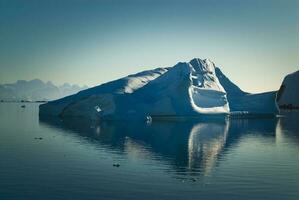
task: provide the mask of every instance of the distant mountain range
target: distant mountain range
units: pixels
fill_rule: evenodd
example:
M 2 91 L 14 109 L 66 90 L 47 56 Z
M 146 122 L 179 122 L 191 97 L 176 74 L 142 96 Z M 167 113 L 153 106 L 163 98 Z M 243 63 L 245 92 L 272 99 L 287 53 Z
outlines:
M 10 84 L 0 84 L 0 100 L 3 101 L 48 101 L 58 99 L 69 95 L 74 94 L 89 87 L 85 86 L 81 87 L 75 84 L 66 83 L 60 86 L 54 85 L 51 81 L 45 82 L 38 79 L 27 81 L 23 80 L 19 80 L 14 83 Z

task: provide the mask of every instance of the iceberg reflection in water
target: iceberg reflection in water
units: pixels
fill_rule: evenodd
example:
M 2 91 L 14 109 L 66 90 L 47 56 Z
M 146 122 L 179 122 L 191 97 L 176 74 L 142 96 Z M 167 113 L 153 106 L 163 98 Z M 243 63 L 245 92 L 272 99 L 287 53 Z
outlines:
M 292 144 L 296 147 L 298 148 L 299 142 L 299 124 L 298 126 L 299 118 L 299 112 L 297 111 L 291 111 L 293 112 L 287 111 L 285 111 L 281 113 L 282 115 L 279 120 L 277 124 L 276 132 L 276 136 L 277 142 L 287 144 L 289 145 Z
M 217 158 L 221 153 L 226 142 L 227 135 L 228 131 L 228 122 L 218 123 L 213 122 L 211 123 L 201 123 L 194 125 L 190 133 L 188 144 L 188 158 L 189 162 L 187 167 L 192 170 L 192 169 L 201 168 L 204 174 L 208 173 L 212 168 L 216 162 Z
M 2 103 L 0 107 L 0 125 L 1 129 L 0 152 L 0 199 L 60 199 L 64 200 L 99 199 L 183 199 L 252 199 L 291 200 L 299 199 L 299 146 L 298 113 L 290 112 L 278 118 L 225 119 L 211 119 L 203 121 L 190 120 L 183 122 L 168 121 L 160 122 L 154 120 L 150 123 L 133 121 L 105 122 L 97 123 L 82 119 L 46 119 L 38 117 L 38 104 L 26 104 L 26 109 L 21 109 L 20 104 Z
M 104 148 L 118 154 L 125 154 L 130 157 L 134 157 L 157 160 L 161 162 L 165 162 L 172 168 L 165 170 L 173 172 L 177 175 L 190 176 L 204 176 L 209 175 L 209 173 L 229 148 L 238 143 L 242 135 L 259 133 L 264 137 L 269 137 L 275 139 L 275 130 L 277 122 L 277 118 L 260 119 L 211 119 L 202 121 L 180 122 L 171 121 L 167 122 L 163 121 L 155 121 L 149 124 L 138 121 L 106 121 L 98 122 L 76 118 L 69 118 L 61 120 L 56 118 L 40 118 L 40 124 L 44 126 L 49 126 L 53 128 L 60 129 L 72 134 L 77 134 L 94 145 L 99 145 Z M 178 176 L 174 176 L 181 179 L 185 177 Z

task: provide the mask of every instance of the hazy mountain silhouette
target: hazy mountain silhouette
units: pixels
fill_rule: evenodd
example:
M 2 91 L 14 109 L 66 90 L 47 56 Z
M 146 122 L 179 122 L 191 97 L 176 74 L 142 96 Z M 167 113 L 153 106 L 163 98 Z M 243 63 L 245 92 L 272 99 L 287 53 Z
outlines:
M 51 81 L 46 82 L 46 83 L 38 79 L 28 81 L 24 80 L 19 80 L 14 83 L 10 84 L 4 84 L 0 85 L 0 99 L 7 101 L 18 101 L 22 100 L 35 101 L 45 101 L 58 99 L 69 95 L 74 94 L 82 90 L 87 89 L 87 86 L 81 87 L 75 84 L 66 83 L 60 86 L 54 85 Z

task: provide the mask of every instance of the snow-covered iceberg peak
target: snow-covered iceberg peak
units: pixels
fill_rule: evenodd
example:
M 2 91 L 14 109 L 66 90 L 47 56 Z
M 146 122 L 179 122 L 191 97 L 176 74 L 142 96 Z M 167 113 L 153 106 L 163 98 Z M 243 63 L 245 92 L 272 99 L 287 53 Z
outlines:
M 213 74 L 215 74 L 215 65 L 212 61 L 208 59 L 203 59 L 196 58 L 192 59 L 189 63 L 193 66 L 194 70 L 196 70 L 196 71 L 204 74 L 208 73 Z
M 192 66 L 192 72 L 190 75 L 192 82 L 190 86 L 189 91 L 192 106 L 197 112 L 202 113 L 229 113 L 229 107 L 225 91 L 218 79 L 215 72 L 215 64 L 208 59 L 203 60 L 196 58 L 192 60 L 188 63 Z
M 225 92 L 224 88 L 223 88 L 218 79 L 215 72 L 215 68 L 216 68 L 214 63 L 208 59 L 206 59 L 202 60 L 197 58 L 192 60 L 191 59 L 190 63 L 193 68 L 192 74 L 192 78 L 195 78 L 194 81 L 197 85 L 201 87 L 208 88 Z
M 214 63 L 209 60 L 194 59 L 189 62 L 181 62 L 172 67 L 164 68 L 159 68 L 155 70 L 146 71 L 131 75 L 124 78 L 109 82 L 81 92 L 75 95 L 40 106 L 40 114 L 65 117 L 76 117 L 112 119 L 127 118 L 131 116 L 145 117 L 146 116 L 159 117 L 198 116 L 202 114 L 229 114 L 229 107 L 225 91 L 221 85 L 216 75 Z

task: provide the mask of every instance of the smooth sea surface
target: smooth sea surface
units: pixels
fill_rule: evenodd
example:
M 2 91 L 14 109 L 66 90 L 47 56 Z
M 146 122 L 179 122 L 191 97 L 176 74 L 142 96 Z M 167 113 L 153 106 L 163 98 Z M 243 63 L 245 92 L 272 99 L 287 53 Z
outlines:
M 123 121 L 113 122 L 92 122 L 82 119 L 40 119 L 38 115 L 38 104 L 28 102 L 25 109 L 20 106 L 24 104 L 14 103 L 0 103 L 0 200 L 55 200 L 122 199 L 126 200 L 181 199 L 228 199 L 295 200 L 299 199 L 299 112 L 284 112 L 277 118 L 238 119 L 178 122 L 153 122 L 149 124 L 142 122 Z

